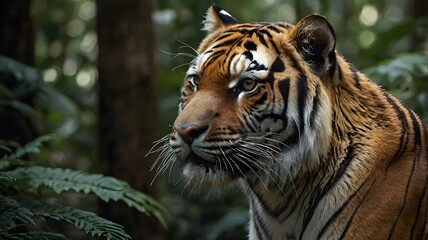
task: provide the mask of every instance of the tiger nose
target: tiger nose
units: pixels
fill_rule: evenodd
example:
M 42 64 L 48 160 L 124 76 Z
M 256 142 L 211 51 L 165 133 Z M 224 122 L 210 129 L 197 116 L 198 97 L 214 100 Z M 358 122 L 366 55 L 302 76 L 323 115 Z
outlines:
M 174 128 L 177 132 L 187 144 L 191 144 L 195 138 L 199 137 L 202 134 L 208 130 L 209 126 L 207 125 L 196 125 L 182 126 L 175 124 Z

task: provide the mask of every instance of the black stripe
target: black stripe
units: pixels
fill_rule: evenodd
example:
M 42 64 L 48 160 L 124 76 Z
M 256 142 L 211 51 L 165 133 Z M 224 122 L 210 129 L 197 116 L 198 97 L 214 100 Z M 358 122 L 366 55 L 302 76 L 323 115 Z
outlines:
M 303 235 L 319 203 L 324 197 L 337 183 L 342 177 L 346 171 L 348 167 L 354 158 L 356 154 L 355 152 L 355 148 L 352 142 L 352 138 L 350 138 L 350 144 L 348 145 L 346 155 L 340 164 L 339 167 L 330 178 L 329 182 L 325 186 L 320 188 L 315 191 L 315 195 L 313 195 L 312 199 L 308 208 L 306 211 L 305 216 L 303 222 L 303 227 L 300 236 L 301 240 Z
M 318 234 L 317 239 L 321 239 L 327 229 L 331 224 L 331 223 L 335 221 L 336 219 L 350 202 L 351 202 L 356 195 L 356 194 L 360 192 L 366 184 L 367 182 L 367 178 L 358 188 L 355 192 L 352 193 L 348 199 L 344 202 L 340 208 L 335 211 L 329 219 L 324 225 L 320 232 Z
M 341 82 L 343 81 L 343 73 L 340 65 L 338 63 L 337 65 L 338 73 L 338 77 Z
M 293 132 L 283 143 L 282 151 L 287 150 L 287 151 L 299 141 L 300 137 L 297 125 L 293 122 L 292 121 L 291 127 L 293 127 Z
M 224 57 L 223 64 L 227 65 L 225 63 L 226 60 L 230 61 L 227 63 L 228 68 L 229 72 L 231 68 L 231 65 L 233 58 L 238 54 L 234 52 L 235 53 L 232 53 L 229 57 L 225 58 Z
M 277 204 L 274 209 L 271 209 L 263 198 L 259 193 L 255 191 L 253 184 L 249 183 L 250 188 L 256 198 L 261 206 L 264 212 L 264 213 L 268 214 L 273 218 L 277 219 L 284 211 L 288 209 L 292 210 L 291 211 L 295 209 L 296 208 L 292 206 L 291 207 L 289 201 L 288 203 L 288 198 L 284 199 L 281 204 Z M 278 219 L 281 223 L 283 221 L 287 218 L 286 217 L 282 219 Z M 297 203 L 297 201 L 293 202 L 295 203 L 290 203 L 295 206 Z
M 253 54 L 249 51 L 245 51 L 243 54 L 245 57 L 251 61 L 253 60 Z
M 315 95 L 313 100 L 312 109 L 310 117 L 310 119 L 309 123 L 311 128 L 315 127 L 314 126 L 314 122 L 316 114 L 317 114 L 320 107 L 320 86 L 318 83 L 316 86 Z
M 270 32 L 264 29 L 262 29 L 258 31 L 263 34 L 268 36 L 269 39 L 273 39 L 273 37 Z
M 294 57 L 291 53 L 290 55 L 288 55 L 289 58 L 291 62 L 293 67 L 300 72 L 303 72 L 300 66 L 298 61 Z
M 274 49 L 277 54 L 280 54 L 280 52 L 277 46 L 275 41 L 272 39 L 270 38 L 268 39 L 271 45 Z
M 244 127 L 246 132 L 253 132 L 258 130 L 256 129 L 255 131 L 252 127 L 252 126 L 247 125 L 247 117 L 244 113 L 243 115 L 240 119 L 239 117 L 239 121 L 242 127 Z
M 281 114 L 284 125 L 285 124 L 288 122 L 287 113 L 288 106 L 288 102 L 290 86 L 290 81 L 289 77 L 278 82 L 278 87 L 280 91 L 283 101 L 284 106 Z M 285 129 L 285 126 L 284 127 Z
M 282 23 L 277 23 L 275 24 L 287 30 L 291 28 L 291 25 L 289 25 Z
M 422 235 L 424 234 L 424 230 L 420 232 L 421 235 L 414 238 L 413 235 L 416 231 L 416 227 L 418 222 L 419 214 L 421 213 L 423 214 L 422 210 L 425 209 L 426 206 L 423 205 L 424 200 L 426 200 L 426 194 L 428 182 L 428 179 L 426 179 L 423 192 L 419 201 L 418 207 L 416 213 L 415 220 L 411 231 L 411 235 L 410 239 L 422 239 Z M 426 222 L 426 219 L 425 221 L 421 221 L 422 223 Z M 427 224 L 423 224 L 424 226 Z
M 272 31 L 277 33 L 281 33 L 281 31 L 274 25 L 271 25 L 267 26 L 268 29 Z
M 218 51 L 214 53 L 210 56 L 209 60 L 208 60 L 204 63 L 203 68 L 208 68 L 206 67 L 212 64 L 212 63 L 220 57 L 224 55 L 225 51 L 223 50 L 219 50 L 221 51 Z
M 214 40 L 214 42 L 217 42 L 222 40 L 233 35 L 235 33 L 225 33 L 227 34 L 223 34 Z
M 307 96 L 308 92 L 307 79 L 305 75 L 301 74 L 299 76 L 297 80 L 297 95 L 298 112 L 300 124 L 299 125 L 299 135 L 303 134 L 305 126 L 305 119 L 304 115 L 305 111 Z
M 262 44 L 267 47 L 268 47 L 268 46 L 264 38 L 264 35 L 260 34 L 260 32 L 256 32 L 256 36 L 257 36 L 261 44 Z
M 354 66 L 353 64 L 349 64 L 349 67 L 352 73 L 352 77 L 354 80 L 354 85 L 359 89 L 361 89 L 360 80 L 359 76 L 358 75 L 358 71 Z
M 283 61 L 278 57 L 277 57 L 274 63 L 271 65 L 269 73 L 265 80 L 266 81 L 273 86 L 273 83 L 275 79 L 274 77 L 274 73 L 277 72 L 283 72 L 285 70 L 285 66 Z
M 375 181 L 373 181 L 372 184 L 363 197 L 360 201 L 355 210 L 348 221 L 339 239 L 344 239 L 345 236 L 353 220 L 353 219 L 361 206 L 365 199 L 366 198 L 373 187 L 375 183 Z
M 247 23 L 245 24 L 240 24 L 239 27 L 252 29 L 260 27 L 264 25 L 263 23 Z
M 232 45 L 238 40 L 240 39 L 238 38 L 234 38 L 223 42 L 221 42 L 216 45 L 211 48 L 213 49 L 220 48 L 220 47 Z
M 272 239 L 272 237 L 267 229 L 267 228 L 260 215 L 260 214 L 257 207 L 256 209 L 254 202 L 252 205 L 253 221 L 253 223 L 256 229 L 256 232 L 258 236 L 259 240 L 268 239 Z
M 247 113 L 244 115 L 244 119 L 246 126 L 250 128 L 250 132 L 258 132 L 258 129 L 255 123 L 254 119 L 251 119 L 251 115 L 248 113 Z
M 382 91 L 389 104 L 391 105 L 396 113 L 398 119 L 401 123 L 401 131 L 399 143 L 399 146 L 393 157 L 389 162 L 385 171 L 385 175 L 386 175 L 391 165 L 399 159 L 400 159 L 404 152 L 404 151 L 407 147 L 407 146 L 409 139 L 409 132 L 407 119 L 405 114 L 395 101 L 391 97 L 387 92 L 383 91 Z
M 411 118 L 413 126 L 414 140 L 414 147 L 413 156 L 412 167 L 409 175 L 407 181 L 406 187 L 404 193 L 404 199 L 396 219 L 389 233 L 388 239 L 391 239 L 394 232 L 396 228 L 396 226 L 403 212 L 405 206 L 407 202 L 407 199 L 409 191 L 411 185 L 411 181 L 413 177 L 415 169 L 416 163 L 416 161 L 420 159 L 421 147 L 421 135 L 419 123 L 415 116 L 415 115 L 412 111 L 408 109 L 408 112 Z
M 247 41 L 244 45 L 244 46 L 247 50 L 252 51 L 253 49 L 253 51 L 257 50 L 257 47 L 255 43 L 251 41 Z

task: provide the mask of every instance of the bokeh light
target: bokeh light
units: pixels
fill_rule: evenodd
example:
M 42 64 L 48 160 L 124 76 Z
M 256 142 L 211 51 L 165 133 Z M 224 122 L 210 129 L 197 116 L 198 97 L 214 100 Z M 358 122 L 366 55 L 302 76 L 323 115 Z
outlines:
M 361 45 L 361 47 L 366 48 L 370 47 L 374 42 L 375 42 L 376 38 L 375 34 L 371 31 L 367 30 L 363 30 L 359 35 L 359 41 Z
M 57 81 L 58 77 L 59 77 L 59 73 L 57 69 L 54 67 L 50 67 L 52 68 L 49 68 L 44 71 L 43 70 L 42 76 L 44 81 L 49 83 Z
M 367 26 L 371 26 L 375 25 L 378 21 L 380 17 L 378 9 L 375 6 L 371 5 L 364 5 L 364 6 L 361 11 L 359 18 L 361 23 L 362 23 Z

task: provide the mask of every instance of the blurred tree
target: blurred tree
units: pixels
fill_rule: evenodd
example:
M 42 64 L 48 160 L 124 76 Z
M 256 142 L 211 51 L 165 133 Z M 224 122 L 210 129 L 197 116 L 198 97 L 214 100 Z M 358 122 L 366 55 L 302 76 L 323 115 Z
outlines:
M 13 0 L 3 0 L 0 4 L 0 54 L 27 64 L 32 66 L 34 62 L 34 29 L 32 19 L 30 16 L 30 0 L 17 1 Z M 23 113 L 18 111 L 12 106 L 5 105 L 0 101 L 0 138 L 10 140 L 22 144 L 27 142 L 35 137 L 36 133 L 34 125 L 30 116 L 21 114 Z M 15 97 L 20 101 L 28 105 L 33 106 L 35 89 L 18 89 L 22 84 L 15 78 L 9 74 L 1 74 L 0 78 L 3 84 L 9 89 L 17 90 L 13 92 L 18 92 Z M 34 85 L 36 84 L 34 80 Z
M 412 0 L 414 1 L 409 1 L 408 3 L 410 10 L 410 14 L 413 19 L 419 19 L 428 18 L 428 11 L 427 13 L 428 5 L 428 1 L 424 0 Z M 414 48 L 411 50 L 422 50 L 423 52 L 424 48 L 423 43 L 426 43 L 427 39 L 427 35 L 422 36 L 422 34 L 413 33 L 412 36 L 412 42 L 411 46 Z
M 0 31 L 1 35 L 0 40 L 0 54 L 10 57 L 29 65 L 33 65 L 34 61 L 34 29 L 29 9 L 30 9 L 30 0 L 14 1 L 16 0 L 2 0 L 0 4 Z
M 126 181 L 135 188 L 154 196 L 156 187 L 150 185 L 153 176 L 149 171 L 154 159 L 142 157 L 149 151 L 151 143 L 157 136 L 157 91 L 156 80 L 154 30 L 151 16 L 154 6 L 154 0 L 133 0 L 115 1 L 97 0 L 98 12 L 99 62 L 99 157 L 104 173 Z M 135 239 L 161 239 L 159 224 L 155 221 L 123 205 L 115 204 L 101 205 L 101 214 L 107 218 L 124 224 L 127 232 Z

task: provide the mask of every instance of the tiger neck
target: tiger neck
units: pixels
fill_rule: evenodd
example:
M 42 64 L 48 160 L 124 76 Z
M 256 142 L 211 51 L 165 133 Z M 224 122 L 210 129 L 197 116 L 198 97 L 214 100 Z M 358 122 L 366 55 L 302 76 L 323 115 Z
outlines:
M 316 207 L 314 196 L 311 195 L 317 186 L 324 185 L 318 175 L 309 175 L 290 181 L 285 188 L 280 189 L 272 186 L 266 186 L 260 183 L 253 184 L 250 182 L 245 182 L 244 185 L 247 189 L 250 205 L 250 214 L 251 218 L 250 225 L 250 239 L 298 239 L 305 231 L 308 226 L 309 222 L 313 215 Z
M 347 63 L 340 56 L 333 81 L 338 82 L 337 86 L 331 87 L 329 95 L 332 107 L 331 116 L 324 120 L 331 123 L 332 130 L 328 153 L 322 159 L 314 160 L 320 163 L 311 171 L 301 172 L 288 181 L 285 186 L 279 187 L 275 184 L 267 185 L 260 181 L 245 181 L 244 185 L 248 190 L 249 195 L 251 219 L 250 226 L 250 237 L 265 239 L 275 239 L 285 235 L 287 239 L 310 238 L 317 238 L 311 233 L 320 231 L 319 227 L 334 213 L 340 203 L 349 197 L 349 187 L 354 188 L 361 186 L 364 175 L 346 182 L 351 186 L 336 186 L 337 182 L 343 181 L 342 177 L 350 170 L 349 165 L 355 158 L 359 161 L 353 141 L 359 141 L 359 132 L 365 132 L 362 128 L 378 124 L 383 126 L 387 125 L 390 119 L 385 119 L 373 103 L 373 94 L 366 95 L 360 92 L 360 87 L 371 83 L 364 76 Z M 363 109 L 364 114 L 373 113 L 373 115 L 363 117 L 355 109 Z M 302 159 L 293 159 L 300 162 Z M 364 172 L 360 174 L 370 174 Z

